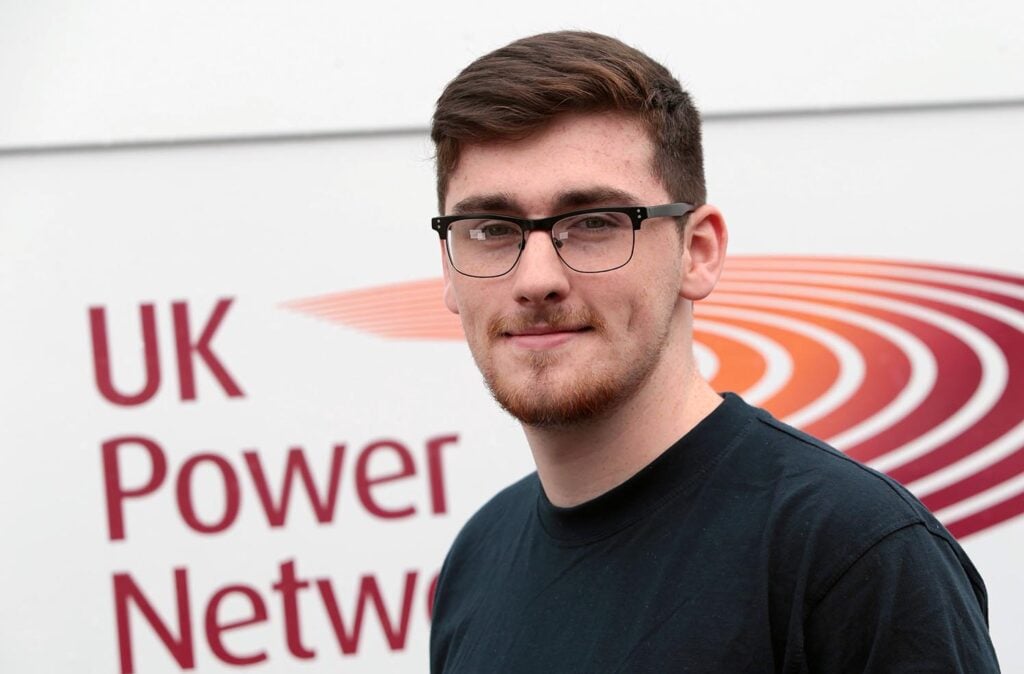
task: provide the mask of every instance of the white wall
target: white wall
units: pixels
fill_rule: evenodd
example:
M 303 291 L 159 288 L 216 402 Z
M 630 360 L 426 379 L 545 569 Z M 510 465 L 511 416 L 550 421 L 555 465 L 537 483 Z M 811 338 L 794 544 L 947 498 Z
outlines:
M 807 0 L 767 3 L 738 0 L 690 2 L 524 2 L 498 7 L 472 2 L 409 3 L 390 1 L 358 4 L 317 0 L 301 3 L 258 1 L 140 3 L 114 0 L 86 3 L 11 0 L 0 7 L 0 147 L 256 134 L 425 127 L 440 88 L 474 57 L 519 36 L 551 29 L 586 28 L 610 33 L 640 46 L 670 67 L 694 92 L 705 113 L 927 102 L 1024 99 L 1024 43 L 1020 40 L 1024 9 L 1012 0 L 966 5 L 955 0 L 892 2 L 873 0 L 848 5 Z

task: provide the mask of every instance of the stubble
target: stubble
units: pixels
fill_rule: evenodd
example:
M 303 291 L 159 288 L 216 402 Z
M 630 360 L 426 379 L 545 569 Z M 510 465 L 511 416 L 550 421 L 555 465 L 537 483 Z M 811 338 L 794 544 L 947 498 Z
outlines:
M 572 309 L 554 308 L 495 319 L 488 327 L 487 335 L 492 351 L 500 340 L 507 339 L 508 333 L 538 325 L 544 325 L 556 329 L 571 329 L 581 325 L 589 325 L 588 334 L 582 339 L 600 339 L 605 342 L 607 355 L 578 365 L 575 371 L 564 373 L 566 353 L 540 351 L 523 353 L 520 359 L 521 370 L 516 373 L 500 373 L 492 357 L 481 357 L 474 353 L 487 387 L 500 406 L 525 425 L 542 428 L 556 428 L 572 426 L 606 417 L 637 392 L 648 380 L 658 364 L 665 349 L 669 328 L 666 321 L 646 344 L 615 346 L 608 338 L 604 321 L 595 313 L 586 308 Z

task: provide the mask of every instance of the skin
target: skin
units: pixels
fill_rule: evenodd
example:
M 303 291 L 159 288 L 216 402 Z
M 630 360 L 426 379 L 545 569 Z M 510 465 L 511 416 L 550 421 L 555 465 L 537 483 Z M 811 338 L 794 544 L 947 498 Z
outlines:
M 568 507 L 590 500 L 632 477 L 709 414 L 722 400 L 698 373 L 692 351 L 692 302 L 706 297 L 718 281 L 725 255 L 727 230 L 719 210 L 706 204 L 691 214 L 681 238 L 674 218 L 647 219 L 637 233 L 633 259 L 622 268 L 599 274 L 580 274 L 563 265 L 545 232 L 532 232 L 515 269 L 503 276 L 490 279 L 468 278 L 451 269 L 442 245 L 446 306 L 460 316 L 471 351 L 495 398 L 521 420 L 546 495 L 554 505 Z M 618 113 L 564 114 L 524 140 L 465 145 L 445 196 L 445 213 L 486 211 L 535 219 L 590 206 L 658 205 L 674 201 L 652 170 L 653 145 L 635 117 Z M 555 410 L 545 419 L 543 410 Z

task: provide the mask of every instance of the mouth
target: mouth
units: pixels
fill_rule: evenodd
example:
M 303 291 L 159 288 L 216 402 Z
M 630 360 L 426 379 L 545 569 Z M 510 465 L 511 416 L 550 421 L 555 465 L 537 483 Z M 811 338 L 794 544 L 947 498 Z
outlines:
M 593 327 L 586 325 L 576 327 L 539 325 L 520 329 L 514 331 L 502 333 L 502 337 L 508 339 L 513 346 L 530 350 L 542 350 L 551 349 L 562 345 L 574 339 L 583 334 L 593 331 Z

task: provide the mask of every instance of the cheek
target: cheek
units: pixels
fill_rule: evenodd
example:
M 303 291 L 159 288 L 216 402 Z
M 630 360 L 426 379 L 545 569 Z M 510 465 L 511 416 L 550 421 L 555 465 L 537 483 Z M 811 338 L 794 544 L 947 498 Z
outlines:
M 614 340 L 622 340 L 626 343 L 632 338 L 628 335 L 644 322 L 643 314 L 645 309 L 645 290 L 627 275 L 610 272 L 600 285 L 592 285 L 580 302 L 585 305 L 601 319 L 604 325 L 603 332 Z
M 459 311 L 459 315 L 468 340 L 481 340 L 485 332 L 490 310 L 486 294 L 473 289 L 461 287 L 455 295 L 455 301 Z
M 634 296 L 633 301 L 627 303 L 623 303 L 623 311 L 628 311 L 627 329 L 633 332 L 641 331 L 652 322 L 651 310 L 654 299 L 650 290 L 646 289 Z
M 638 338 L 649 331 L 656 330 L 667 320 L 675 310 L 678 297 L 678 290 L 672 281 L 675 277 L 671 269 L 667 268 L 654 274 L 646 275 L 628 296 L 621 297 L 616 304 L 620 324 L 625 324 L 625 330 L 636 334 Z

